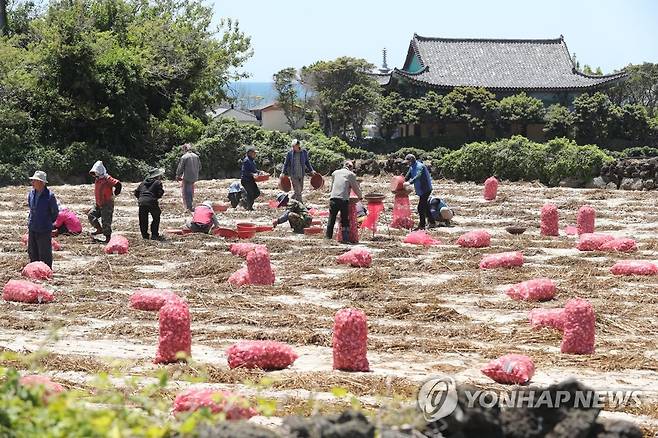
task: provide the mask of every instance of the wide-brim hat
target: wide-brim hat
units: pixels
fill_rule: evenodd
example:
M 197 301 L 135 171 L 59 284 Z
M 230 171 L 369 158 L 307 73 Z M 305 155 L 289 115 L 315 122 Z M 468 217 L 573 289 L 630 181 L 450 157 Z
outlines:
M 42 182 L 45 184 L 47 184 L 47 175 L 45 172 L 41 171 L 35 171 L 34 175 L 28 179 L 32 180 L 37 180 Z
M 440 210 L 440 214 L 443 220 L 450 220 L 454 217 L 454 213 L 453 210 L 447 207 L 442 207 Z
M 277 197 L 277 208 L 287 206 L 289 202 L 289 195 L 285 193 L 280 193 Z
M 150 170 L 147 176 L 147 180 L 148 179 L 156 178 L 163 175 L 164 173 L 164 169 L 162 168 L 155 168 Z

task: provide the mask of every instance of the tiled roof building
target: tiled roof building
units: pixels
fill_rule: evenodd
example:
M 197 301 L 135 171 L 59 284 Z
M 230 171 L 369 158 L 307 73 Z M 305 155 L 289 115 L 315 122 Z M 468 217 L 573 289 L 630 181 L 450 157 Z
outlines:
M 542 100 L 547 104 L 558 102 L 568 105 L 579 93 L 595 91 L 613 84 L 627 75 L 623 72 L 599 76 L 587 75 L 576 70 L 562 35 L 556 39 L 467 39 L 438 38 L 413 35 L 404 65 L 401 69 L 393 69 L 389 75 L 375 74 L 375 78 L 382 86 L 395 87 L 402 84 L 423 90 L 449 91 L 455 87 L 465 86 L 484 87 L 501 97 L 523 91 Z

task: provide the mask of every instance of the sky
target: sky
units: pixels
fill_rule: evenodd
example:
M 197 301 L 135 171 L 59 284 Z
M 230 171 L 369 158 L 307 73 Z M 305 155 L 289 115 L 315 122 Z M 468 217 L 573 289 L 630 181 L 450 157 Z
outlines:
M 382 48 L 387 47 L 388 66 L 401 68 L 413 34 L 436 37 L 495 38 L 557 38 L 562 33 L 571 53 L 575 53 L 581 65 L 600 66 L 606 74 L 631 63 L 658 62 L 658 1 L 654 0 L 569 0 L 522 1 L 512 0 L 378 0 L 332 0 L 328 1 L 296 0 L 214 0 L 215 19 L 227 17 L 239 20 L 241 30 L 251 37 L 254 54 L 243 69 L 252 75 L 248 81 L 269 82 L 274 73 L 285 67 L 300 68 L 319 60 L 332 60 L 342 55 L 363 58 L 379 66 L 382 58 Z

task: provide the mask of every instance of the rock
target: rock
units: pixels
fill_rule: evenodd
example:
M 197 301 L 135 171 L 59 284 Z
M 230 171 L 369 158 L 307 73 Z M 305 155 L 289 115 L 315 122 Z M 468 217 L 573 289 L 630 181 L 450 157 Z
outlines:
M 586 188 L 591 188 L 602 189 L 606 188 L 606 182 L 603 178 L 599 176 L 594 178 L 585 185 Z
M 226 421 L 224 422 L 219 422 L 211 426 L 207 425 L 202 426 L 195 430 L 195 436 L 202 438 L 232 438 L 237 436 L 247 438 L 280 438 L 282 435 L 264 427 L 244 421 Z
M 606 186 L 606 189 L 610 190 L 614 190 L 618 189 L 617 184 L 613 182 L 609 182 Z
M 583 178 L 575 177 L 567 177 L 559 182 L 559 187 L 578 188 L 582 187 L 585 185 L 585 181 Z
M 653 179 L 648 179 L 644 181 L 643 184 L 644 189 L 649 190 L 651 190 L 655 188 L 655 183 Z
M 322 416 L 318 415 L 306 418 L 302 417 L 289 417 L 284 420 L 284 429 L 287 436 L 303 438 L 374 438 L 375 434 L 375 429 L 374 425 L 370 424 L 365 416 L 359 412 L 349 410 L 336 415 Z
M 596 424 L 590 436 L 593 438 L 641 438 L 643 435 L 641 429 L 629 422 L 620 420 L 613 421 L 611 420 L 607 420 Z
M 430 429 L 445 430 L 437 426 L 441 424 L 447 426 L 446 433 L 448 436 L 463 437 L 482 437 L 501 438 L 505 436 L 500 422 L 500 410 L 499 406 L 495 405 L 489 408 L 485 408 L 476 404 L 472 407 L 469 406 L 468 399 L 466 391 L 473 393 L 479 389 L 468 385 L 464 385 L 457 388 L 458 400 L 458 405 L 454 412 L 446 417 L 428 425 Z
M 639 178 L 623 178 L 620 184 L 619 188 L 623 190 L 642 190 L 643 186 L 643 181 Z

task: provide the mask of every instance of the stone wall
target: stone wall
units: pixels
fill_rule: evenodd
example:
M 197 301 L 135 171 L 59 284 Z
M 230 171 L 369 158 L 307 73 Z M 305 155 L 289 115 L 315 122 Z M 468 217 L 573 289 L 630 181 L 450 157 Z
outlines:
M 602 168 L 600 177 L 596 178 L 592 181 L 592 187 L 601 188 L 631 190 L 652 190 L 658 188 L 658 157 L 651 158 L 630 158 L 617 160 L 613 163 Z

